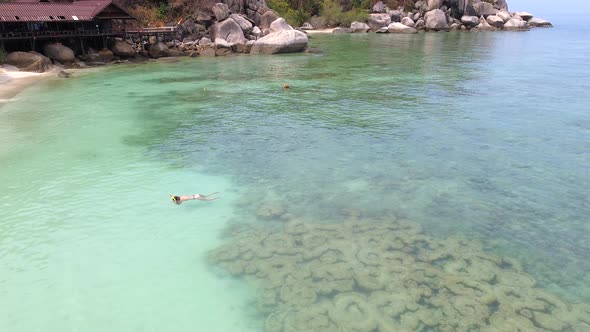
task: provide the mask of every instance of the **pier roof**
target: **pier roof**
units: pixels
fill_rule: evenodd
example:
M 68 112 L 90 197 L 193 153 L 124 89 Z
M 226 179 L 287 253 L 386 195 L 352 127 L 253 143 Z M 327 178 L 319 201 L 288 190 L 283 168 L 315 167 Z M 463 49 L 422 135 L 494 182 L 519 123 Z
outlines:
M 114 19 L 133 19 L 133 17 L 125 10 L 114 3 L 110 0 L 59 2 L 37 2 L 20 0 L 19 2 L 6 2 L 0 3 L 0 22 L 52 22 L 61 21 L 65 22 L 82 21 L 90 21 L 95 18 Z

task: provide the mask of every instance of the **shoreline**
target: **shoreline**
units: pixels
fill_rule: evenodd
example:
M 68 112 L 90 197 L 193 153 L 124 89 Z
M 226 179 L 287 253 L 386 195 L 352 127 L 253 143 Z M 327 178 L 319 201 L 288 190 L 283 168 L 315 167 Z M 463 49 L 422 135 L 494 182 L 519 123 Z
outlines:
M 3 65 L 5 66 L 0 66 L 0 103 L 11 101 L 20 93 L 45 79 L 57 74 L 60 70 L 59 68 L 55 68 L 43 73 L 23 72 L 14 67 Z
M 333 33 L 334 28 L 324 28 L 326 29 L 321 29 L 305 30 L 305 32 L 310 34 L 314 34 L 331 33 L 329 34 Z

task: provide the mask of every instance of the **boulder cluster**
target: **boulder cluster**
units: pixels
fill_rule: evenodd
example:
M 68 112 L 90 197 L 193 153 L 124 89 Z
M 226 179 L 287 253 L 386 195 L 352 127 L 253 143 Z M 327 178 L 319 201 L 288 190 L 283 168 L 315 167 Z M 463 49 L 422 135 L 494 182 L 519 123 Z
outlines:
M 484 1 L 480 0 L 418 0 L 411 11 L 406 11 L 402 8 L 391 10 L 380 1 L 373 6 L 367 22 L 353 22 L 349 28 L 336 28 L 333 33 L 349 33 L 374 31 L 378 33 L 416 33 L 420 31 L 448 31 L 452 30 L 475 31 L 491 31 L 502 30 L 525 31 L 532 27 L 552 27 L 551 23 L 525 12 L 509 12 L 505 0 Z
M 35 52 L 13 52 L 8 54 L 6 63 L 15 66 L 24 71 L 45 72 L 53 64 L 77 68 L 102 65 L 115 61 L 144 61 L 151 58 L 190 56 L 218 56 L 236 53 L 268 54 L 294 52 L 304 51 L 308 44 L 308 38 L 305 32 L 293 29 L 286 21 L 266 6 L 265 0 L 224 0 L 210 7 L 210 12 L 200 12 L 183 20 L 176 28 L 176 36 L 167 40 L 157 36 L 152 36 L 148 39 L 130 39 L 114 38 L 107 49 L 95 50 L 91 48 L 84 50 L 75 50 L 59 42 L 49 43 L 43 46 L 43 54 Z
M 425 235 L 417 223 L 391 215 L 376 219 L 355 219 L 330 223 L 316 223 L 294 219 L 274 225 L 253 223 L 236 224 L 228 230 L 229 242 L 209 253 L 209 260 L 232 275 L 246 278 L 257 291 L 256 309 L 264 316 L 266 331 L 485 331 L 590 331 L 590 305 L 581 303 L 572 304 L 549 292 L 535 286 L 535 280 L 514 260 L 485 253 L 479 243 L 459 237 L 438 239 Z

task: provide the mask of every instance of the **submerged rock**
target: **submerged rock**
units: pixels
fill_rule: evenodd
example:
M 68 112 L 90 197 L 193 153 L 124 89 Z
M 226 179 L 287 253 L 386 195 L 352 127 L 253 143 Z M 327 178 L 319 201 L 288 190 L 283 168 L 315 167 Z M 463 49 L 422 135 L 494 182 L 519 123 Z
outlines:
M 481 243 L 461 237 L 434 238 L 424 233 L 419 225 L 408 220 L 390 216 L 352 221 L 313 223 L 296 219 L 271 227 L 257 223 L 247 223 L 231 226 L 228 243 L 208 253 L 209 261 L 221 267 L 233 276 L 245 277 L 257 291 L 256 309 L 266 317 L 265 331 L 416 331 L 425 326 L 430 331 L 545 331 L 586 330 L 590 306 L 583 303 L 568 303 L 544 289 L 537 287 L 535 279 L 524 272 L 522 266 L 511 258 L 496 256 L 484 251 Z M 284 219 L 285 210 L 282 204 L 264 203 L 257 208 L 258 219 L 269 220 Z

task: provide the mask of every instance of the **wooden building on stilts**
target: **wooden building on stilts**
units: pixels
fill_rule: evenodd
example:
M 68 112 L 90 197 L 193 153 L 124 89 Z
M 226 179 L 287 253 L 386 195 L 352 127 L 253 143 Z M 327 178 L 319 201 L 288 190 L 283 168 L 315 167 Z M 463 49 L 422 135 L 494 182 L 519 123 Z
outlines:
M 136 20 L 129 12 L 111 0 L 80 0 L 74 1 L 19 0 L 12 2 L 0 2 L 0 48 L 7 52 L 39 50 L 42 44 L 49 42 L 61 42 L 79 51 L 77 53 L 84 54 L 89 46 L 97 49 L 108 47 L 109 42 L 115 37 L 127 38 L 129 32 L 139 31 L 135 24 Z

